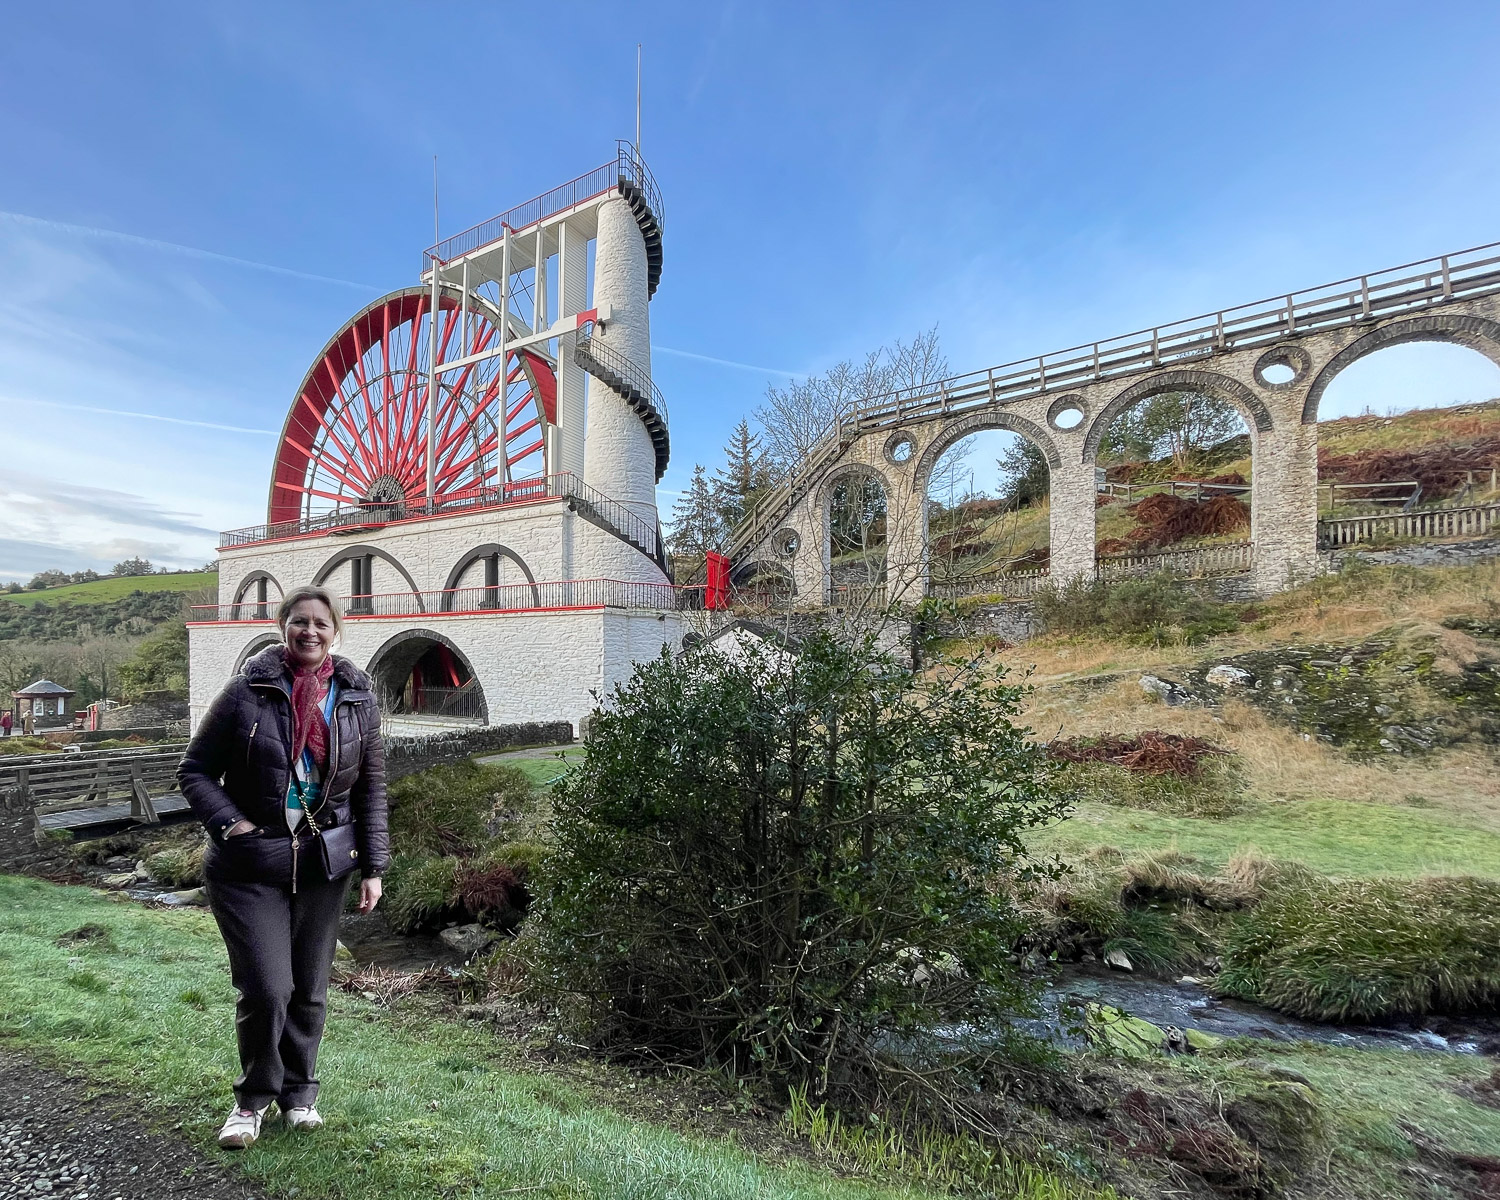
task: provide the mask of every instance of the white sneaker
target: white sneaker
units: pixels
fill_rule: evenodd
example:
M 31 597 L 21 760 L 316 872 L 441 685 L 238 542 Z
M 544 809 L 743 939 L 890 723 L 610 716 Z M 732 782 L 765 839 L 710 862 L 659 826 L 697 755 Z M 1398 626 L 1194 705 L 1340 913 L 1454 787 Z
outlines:
M 218 1137 L 220 1147 L 228 1149 L 247 1149 L 258 1139 L 266 1108 L 256 1111 L 243 1109 L 236 1107 L 231 1112 L 221 1128 Z
M 283 1110 L 283 1115 L 287 1124 L 292 1130 L 303 1131 L 309 1131 L 321 1128 L 324 1124 L 324 1120 L 314 1107 L 310 1106 L 303 1107 L 299 1106 Z

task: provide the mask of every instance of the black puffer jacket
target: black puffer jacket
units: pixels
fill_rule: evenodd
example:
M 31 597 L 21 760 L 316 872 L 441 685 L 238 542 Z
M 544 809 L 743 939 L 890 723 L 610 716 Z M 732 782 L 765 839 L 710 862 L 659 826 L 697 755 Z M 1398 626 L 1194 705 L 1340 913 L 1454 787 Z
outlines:
M 196 730 L 177 772 L 181 792 L 210 834 L 211 844 L 205 859 L 205 874 L 226 880 L 287 884 L 317 867 L 318 856 L 305 828 L 295 840 L 286 826 L 285 803 L 291 780 L 292 713 L 291 698 L 292 676 L 279 645 L 253 656 L 217 697 Z M 385 774 L 379 712 L 369 676 L 346 659 L 335 656 L 334 679 L 338 686 L 330 737 L 330 772 L 312 816 L 320 829 L 353 822 L 364 877 L 381 876 L 389 860 Z M 225 840 L 225 831 L 241 820 L 250 820 L 257 829 Z

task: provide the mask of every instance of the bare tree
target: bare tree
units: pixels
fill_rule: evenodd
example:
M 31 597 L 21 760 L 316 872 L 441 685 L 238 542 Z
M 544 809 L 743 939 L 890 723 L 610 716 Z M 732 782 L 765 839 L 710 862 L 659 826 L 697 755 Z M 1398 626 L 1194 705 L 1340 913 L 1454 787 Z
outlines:
M 836 421 L 866 401 L 899 388 L 918 388 L 935 382 L 949 374 L 948 361 L 941 351 L 936 325 L 906 342 L 898 341 L 867 354 L 862 361 L 844 360 L 822 373 L 783 386 L 769 385 L 765 401 L 753 414 L 765 433 L 765 457 L 779 475 L 787 475 L 803 462 Z

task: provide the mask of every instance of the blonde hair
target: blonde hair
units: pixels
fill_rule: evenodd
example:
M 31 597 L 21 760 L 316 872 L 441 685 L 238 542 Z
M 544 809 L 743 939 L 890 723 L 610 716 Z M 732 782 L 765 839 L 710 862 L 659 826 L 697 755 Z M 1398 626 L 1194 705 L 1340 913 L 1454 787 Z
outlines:
M 342 637 L 344 630 L 343 618 L 334 596 L 326 589 L 320 586 L 306 585 L 292 589 L 284 595 L 277 609 L 276 621 L 283 635 L 285 634 L 286 624 L 295 605 L 305 600 L 315 600 L 324 604 L 328 609 L 332 617 L 336 636 Z

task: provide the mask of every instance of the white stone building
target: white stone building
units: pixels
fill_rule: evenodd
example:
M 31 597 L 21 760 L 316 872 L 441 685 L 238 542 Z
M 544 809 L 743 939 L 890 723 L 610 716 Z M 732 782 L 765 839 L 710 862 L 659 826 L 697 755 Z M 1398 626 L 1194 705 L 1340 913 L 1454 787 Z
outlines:
M 274 458 L 266 524 L 221 536 L 218 605 L 190 623 L 190 691 L 194 719 L 250 654 L 277 638 L 274 610 L 284 590 L 321 583 L 345 597 L 346 631 L 340 650 L 374 676 L 391 724 L 568 720 L 576 724 L 636 663 L 677 645 L 702 593 L 672 587 L 666 572 L 654 491 L 668 456 L 667 409 L 651 381 L 648 303 L 660 278 L 662 210 L 653 179 L 632 145 L 621 142 L 611 163 L 426 251 L 420 286 L 394 291 L 355 315 L 323 348 L 295 393 Z

